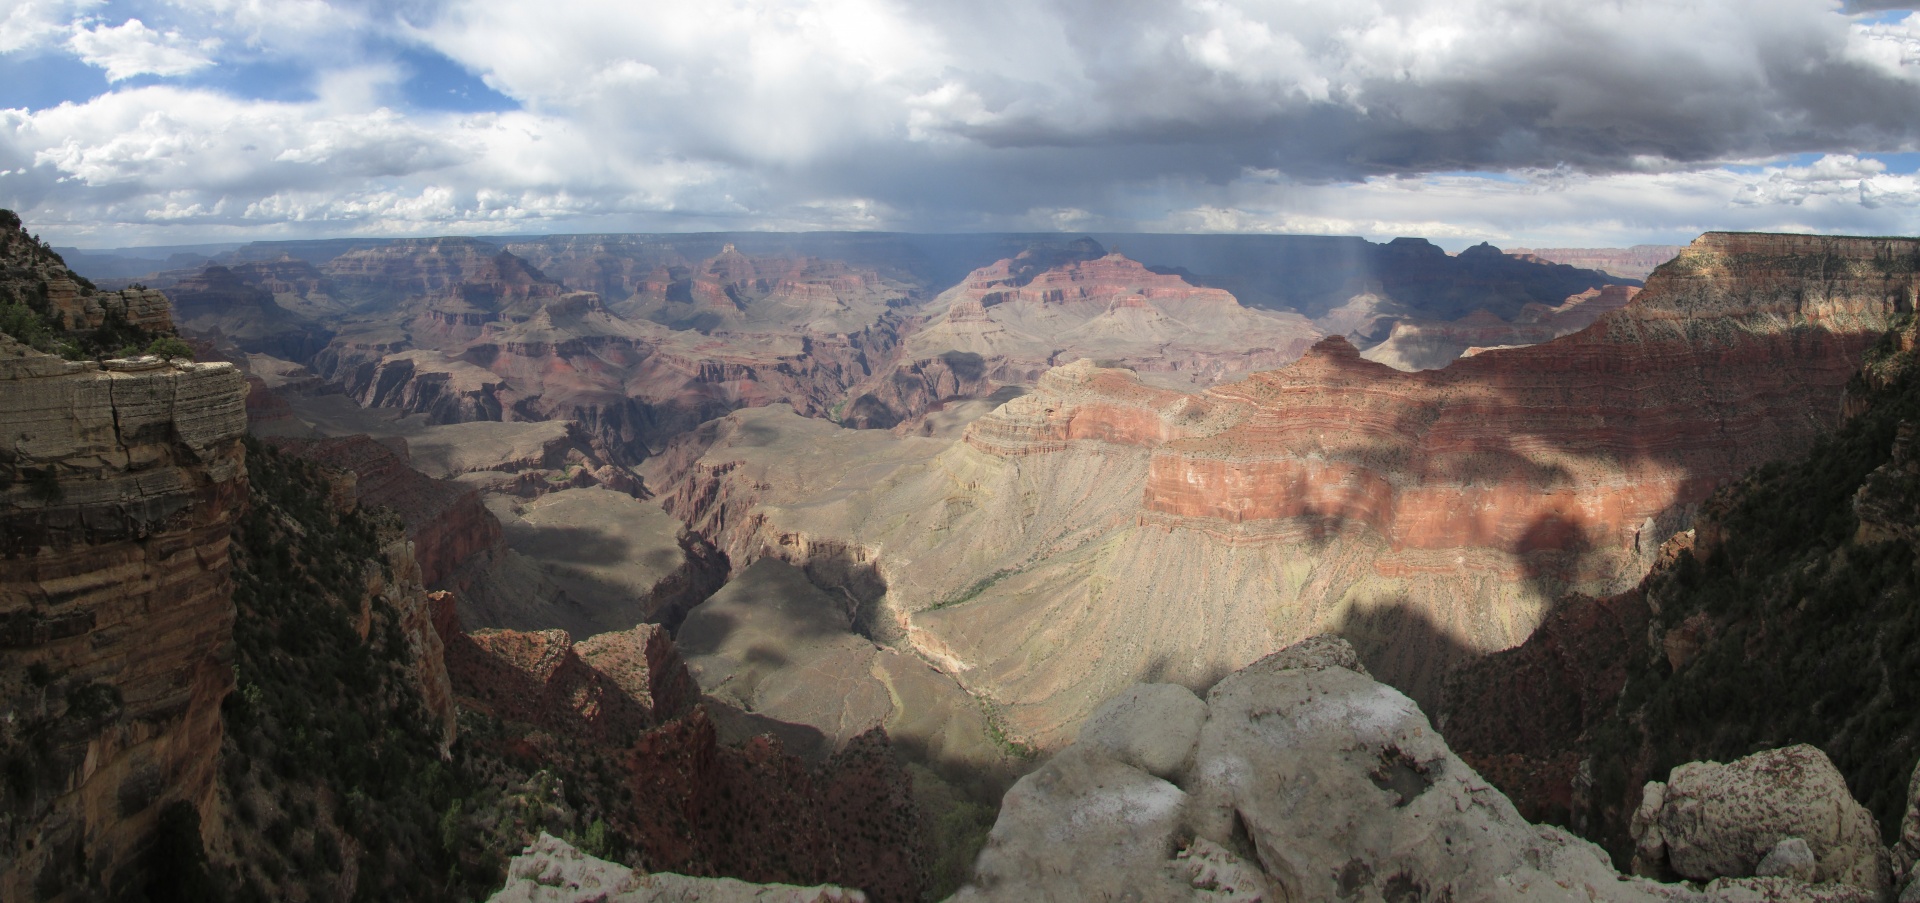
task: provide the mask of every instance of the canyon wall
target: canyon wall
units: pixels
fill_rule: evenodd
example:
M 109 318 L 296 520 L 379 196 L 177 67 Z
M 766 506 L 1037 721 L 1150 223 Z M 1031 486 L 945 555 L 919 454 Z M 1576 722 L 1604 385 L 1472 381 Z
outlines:
M 215 764 L 222 737 L 220 705 L 233 683 L 228 533 L 248 493 L 241 446 L 247 389 L 240 373 L 228 364 L 171 364 L 152 359 L 95 364 L 62 362 L 0 337 L 0 419 L 10 430 L 0 459 L 0 644 L 7 652 L 0 674 L 1 740 L 7 761 L 7 804 L 0 807 L 0 898 L 76 900 L 109 892 L 152 837 L 162 807 L 177 800 L 213 812 Z
M 970 425 L 960 443 L 870 442 L 821 434 L 775 409 L 723 420 L 667 504 L 742 566 L 763 555 L 784 558 L 872 602 L 878 635 L 896 635 L 1000 708 L 1014 733 L 1046 746 L 1058 743 L 1096 701 L 1144 676 L 1200 686 L 1299 637 L 1334 629 L 1354 639 L 1376 672 L 1432 705 L 1449 663 L 1524 641 L 1564 591 L 1615 592 L 1634 585 L 1712 487 L 1756 465 L 1801 451 L 1839 419 L 1845 387 L 1868 347 L 1920 286 L 1920 241 L 1714 234 L 1662 269 L 1632 303 L 1579 332 L 1536 347 L 1484 352 L 1437 371 L 1407 373 L 1365 360 L 1343 339 L 1327 338 L 1295 364 L 1194 394 L 1153 387 L 1132 373 L 1081 362 L 1052 370 L 1029 392 Z

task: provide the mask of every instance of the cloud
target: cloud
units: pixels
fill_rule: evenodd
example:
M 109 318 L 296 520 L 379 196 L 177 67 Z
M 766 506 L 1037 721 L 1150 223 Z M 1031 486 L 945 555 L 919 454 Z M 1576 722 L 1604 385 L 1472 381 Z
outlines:
M 1720 225 L 1916 231 L 1911 177 L 1888 173 L 1872 155 L 1920 150 L 1920 17 L 1872 16 L 1822 0 L 1620 0 L 1602 4 L 1554 0 L 734 0 L 697 4 L 507 0 L 127 0 L 123 25 L 74 20 L 92 7 L 29 0 L 0 25 L 0 39 L 66 46 L 120 82 L 137 73 L 184 80 L 170 89 L 122 85 L 85 103 L 0 117 L 0 169 L 0 205 L 29 206 L 57 234 L 270 230 L 277 234 L 590 228 L 1235 229 L 1522 236 L 1534 232 L 1630 238 Z M 403 90 L 410 52 L 448 58 L 520 106 L 512 112 L 465 115 L 412 109 Z M 206 86 L 240 64 L 295 69 L 314 99 L 301 103 L 243 100 Z
M 35 50 L 55 42 L 70 32 L 70 22 L 83 11 L 100 6 L 105 0 L 15 0 L 0 21 L 0 55 Z
M 148 28 L 140 19 L 130 19 L 118 26 L 99 25 L 76 30 L 67 43 L 81 59 L 90 64 L 105 69 L 109 80 L 116 82 L 139 75 L 180 76 L 208 67 L 214 63 L 208 54 L 219 47 L 215 39 L 189 40 L 178 31 L 158 32 Z

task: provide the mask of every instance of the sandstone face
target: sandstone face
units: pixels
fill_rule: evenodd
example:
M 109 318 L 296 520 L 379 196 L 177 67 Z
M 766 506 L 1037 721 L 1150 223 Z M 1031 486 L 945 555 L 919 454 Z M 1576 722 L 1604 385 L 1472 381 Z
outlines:
M 773 735 L 754 736 L 741 744 L 724 743 L 665 629 L 652 624 L 575 643 L 562 631 L 463 633 L 450 606 L 436 610 L 454 686 L 464 706 L 493 713 L 504 721 L 502 737 L 477 742 L 503 744 L 500 752 L 563 769 L 609 771 L 614 797 L 596 801 L 621 836 L 632 839 L 650 869 L 695 874 L 724 874 L 756 882 L 829 883 L 860 888 L 879 902 L 920 900 L 925 880 L 922 847 L 928 834 L 911 796 L 911 782 L 881 731 L 855 738 L 825 760 L 810 763 L 788 753 Z
M 1793 856 L 1792 850 L 1775 855 L 1777 846 L 1796 838 L 1813 854 L 1815 881 L 1854 886 L 1877 898 L 1888 891 L 1888 862 L 1872 817 L 1852 798 L 1840 773 L 1820 750 L 1802 745 L 1755 754 L 1728 764 L 1692 763 L 1675 768 L 1665 785 L 1649 784 L 1641 813 L 1635 813 L 1636 870 L 1654 874 L 1668 868 L 1686 878 L 1703 881 L 1759 875 L 1762 861 L 1782 868 Z
M 1384 899 L 1650 901 L 1855 900 L 1848 889 L 1779 877 L 1713 884 L 1702 891 L 1618 875 L 1598 848 L 1556 828 L 1530 824 L 1445 745 L 1410 699 L 1318 654 L 1278 658 L 1229 676 L 1208 693 L 1186 775 L 1173 784 L 1117 760 L 1105 743 L 1075 742 L 1011 790 L 970 883 L 954 901 L 1123 898 L 1147 901 Z M 1785 778 L 1766 799 L 1783 809 L 1801 788 Z
M 499 522 L 485 508 L 476 489 L 428 477 L 409 467 L 405 440 L 378 441 L 363 435 L 329 439 L 276 439 L 271 442 L 282 451 L 357 475 L 355 490 L 360 504 L 390 507 L 405 522 L 426 586 L 443 584 L 467 560 L 498 548 L 503 543 Z
M 1603 271 L 1626 279 L 1645 279 L 1657 268 L 1685 251 L 1686 247 L 1665 245 L 1637 245 L 1630 248 L 1552 249 L 1513 248 L 1506 251 L 1508 255 L 1525 260 L 1532 259 Z
M 1042 746 L 1061 746 L 1098 701 L 1143 678 L 1201 686 L 1303 636 L 1335 630 L 1357 639 L 1375 673 L 1432 701 L 1448 664 L 1524 641 L 1563 592 L 1615 593 L 1635 585 L 1715 484 L 1804 447 L 1839 416 L 1844 389 L 1865 350 L 1916 288 L 1916 241 L 1709 234 L 1630 303 L 1580 332 L 1539 346 L 1480 354 L 1437 371 L 1405 373 L 1363 359 L 1344 339 L 1328 339 L 1293 365 L 1193 394 L 1149 385 L 1133 374 L 1083 361 L 1053 369 L 1028 392 L 969 425 L 961 442 L 871 439 L 812 429 L 776 409 L 737 413 L 716 425 L 665 504 L 740 566 L 767 555 L 802 564 L 831 557 L 853 564 L 884 622 L 977 694 L 1000 704 L 1015 735 Z
M 65 330 L 76 331 L 98 328 L 113 318 L 131 326 L 152 332 L 171 333 L 174 329 L 167 297 L 159 291 L 145 288 L 130 288 L 118 291 L 100 291 L 78 279 L 52 251 L 32 238 L 21 226 L 19 219 L 9 211 L 0 221 L 0 301 L 17 301 L 45 309 Z
M 663 628 L 645 624 L 624 632 L 603 634 L 577 644 L 561 629 L 530 632 L 483 630 L 468 634 L 458 630 L 444 611 L 438 619 L 452 681 L 469 697 L 503 719 L 538 724 L 576 736 L 615 746 L 626 745 L 647 729 L 684 711 L 693 701 L 677 653 Z
M 1193 285 L 1180 276 L 1155 272 L 1119 254 L 1103 254 L 1095 244 L 1078 256 L 1029 252 L 980 269 L 935 300 L 933 309 L 946 308 L 907 340 L 901 363 L 866 386 L 866 401 L 903 420 L 957 397 L 981 397 L 1004 385 L 1031 385 L 1049 366 L 1079 359 L 1095 358 L 1158 374 L 1186 386 L 1208 385 L 1230 374 L 1277 366 L 1293 360 L 1320 334 L 1304 317 L 1245 308 L 1227 291 Z
M 698 900 L 707 903 L 866 903 L 864 892 L 829 886 L 806 887 L 754 884 L 727 878 L 701 878 L 665 873 L 644 874 L 582 853 L 564 841 L 544 833 L 509 862 L 507 884 L 489 899 L 490 903 L 679 903 Z
M 8 428 L 0 462 L 0 647 L 8 650 L 0 675 L 1 741 L 22 780 L 10 784 L 0 815 L 0 898 L 76 899 L 100 892 L 148 843 L 162 806 L 181 799 L 212 813 L 215 757 L 221 742 L 220 703 L 231 688 L 232 602 L 228 552 L 230 524 L 247 494 L 242 450 L 247 385 L 229 364 L 168 364 L 152 358 L 80 365 L 41 355 L 0 336 L 0 421 Z

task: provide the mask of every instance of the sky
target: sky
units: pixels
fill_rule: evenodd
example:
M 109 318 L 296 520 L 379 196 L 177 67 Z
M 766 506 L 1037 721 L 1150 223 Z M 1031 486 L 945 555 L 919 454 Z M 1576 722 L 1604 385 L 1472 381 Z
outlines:
M 1274 232 L 1426 237 L 1454 250 L 1486 239 L 1504 247 L 1582 247 L 1683 242 L 1708 229 L 1920 234 L 1920 14 L 1880 0 L 592 0 L 0 0 L 0 201 L 53 244 L 104 247 L 336 236 L 742 230 Z

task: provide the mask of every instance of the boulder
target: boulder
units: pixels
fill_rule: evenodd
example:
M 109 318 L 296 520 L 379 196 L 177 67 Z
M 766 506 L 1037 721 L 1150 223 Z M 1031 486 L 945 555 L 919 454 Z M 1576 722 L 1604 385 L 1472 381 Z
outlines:
M 1137 685 L 1100 707 L 1077 740 L 1010 790 L 970 883 L 951 899 L 957 903 L 1040 900 L 1221 901 L 1585 901 L 1724 903 L 1869 903 L 1882 898 L 1870 880 L 1885 853 L 1858 836 L 1853 803 L 1819 752 L 1800 746 L 1729 765 L 1677 768 L 1670 784 L 1649 784 L 1635 825 L 1644 871 L 1666 870 L 1676 849 L 1689 869 L 1694 855 L 1737 844 L 1732 832 L 1754 828 L 1743 870 L 1702 888 L 1619 875 L 1598 847 L 1555 827 L 1529 824 L 1505 797 L 1452 752 L 1413 700 L 1365 675 L 1344 640 L 1318 636 L 1221 679 L 1203 701 L 1165 685 Z M 1725 801 L 1739 805 L 1725 815 L 1700 807 Z M 1779 815 L 1807 807 L 1818 809 L 1796 821 Z
M 1817 860 L 1806 840 L 1796 837 L 1779 840 L 1755 868 L 1755 877 L 1786 877 L 1810 884 L 1816 880 Z
M 645 874 L 583 853 L 562 840 L 543 833 L 509 862 L 507 883 L 489 899 L 491 903 L 681 903 L 686 900 L 707 903 L 865 903 L 867 897 L 860 891 L 828 886 L 803 887 L 775 884 L 757 884 L 726 878 L 701 878 L 665 873 Z
M 1689 763 L 1675 768 L 1657 798 L 1652 784 L 1635 819 L 1636 862 L 1646 855 L 1655 866 L 1663 849 L 1665 866 L 1680 876 L 1699 881 L 1757 876 L 1760 864 L 1787 838 L 1802 839 L 1817 861 L 1815 880 L 1854 886 L 1879 897 L 1889 888 L 1889 862 L 1871 815 L 1851 797 L 1840 773 L 1820 750 L 1806 744 L 1753 754 L 1729 764 Z M 1646 813 L 1650 803 L 1658 810 Z
M 1082 729 L 1078 743 L 1103 749 L 1117 761 L 1137 767 L 1157 777 L 1171 778 L 1183 769 L 1189 759 L 1207 716 L 1207 706 L 1187 688 L 1172 684 L 1140 684 L 1121 692 L 1100 707 Z

